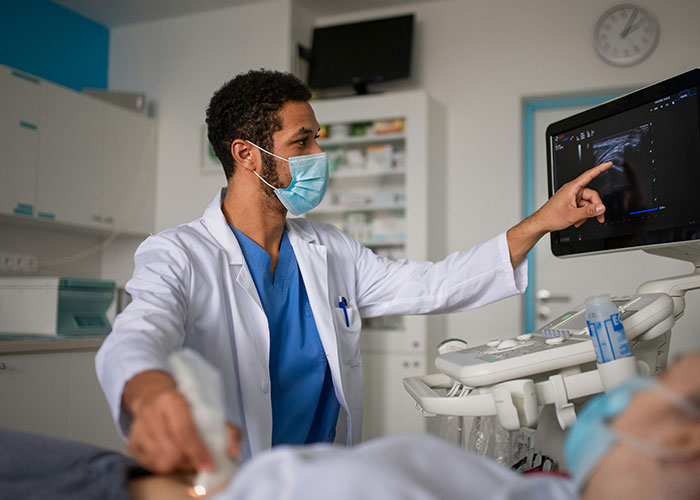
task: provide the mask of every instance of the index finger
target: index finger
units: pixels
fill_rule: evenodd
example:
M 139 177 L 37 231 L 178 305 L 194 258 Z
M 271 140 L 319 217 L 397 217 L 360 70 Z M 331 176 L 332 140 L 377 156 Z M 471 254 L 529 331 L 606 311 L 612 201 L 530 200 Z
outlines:
M 601 164 L 586 171 L 571 182 L 577 187 L 584 187 L 588 185 L 591 181 L 601 173 L 609 168 L 613 165 L 613 161 L 609 161 Z

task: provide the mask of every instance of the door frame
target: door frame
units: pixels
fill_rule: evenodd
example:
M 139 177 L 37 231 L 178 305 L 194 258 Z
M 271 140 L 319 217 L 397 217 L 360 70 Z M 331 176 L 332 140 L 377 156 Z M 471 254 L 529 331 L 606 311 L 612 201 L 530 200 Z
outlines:
M 534 177 L 535 172 L 534 157 L 535 153 L 534 140 L 535 114 L 539 111 L 578 106 L 595 106 L 629 92 L 630 89 L 593 92 L 526 97 L 522 97 L 522 129 L 523 199 L 522 214 L 524 219 L 536 211 Z M 534 249 L 527 254 L 528 264 L 528 287 L 523 295 L 522 310 L 522 332 L 531 332 L 535 331 L 535 314 L 536 264 Z

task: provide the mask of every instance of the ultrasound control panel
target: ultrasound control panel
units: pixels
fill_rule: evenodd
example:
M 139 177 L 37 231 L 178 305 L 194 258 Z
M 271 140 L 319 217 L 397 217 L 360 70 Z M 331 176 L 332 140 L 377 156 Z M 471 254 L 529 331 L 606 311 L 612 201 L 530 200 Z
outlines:
M 477 387 L 551 371 L 595 361 L 595 354 L 589 336 L 585 318 L 585 304 L 582 304 L 532 333 L 525 333 L 512 338 L 502 338 L 494 339 L 482 345 L 439 355 L 436 360 L 436 367 L 443 373 L 468 386 Z M 612 300 L 618 307 L 628 339 L 633 340 L 663 322 L 673 318 L 673 302 L 667 294 L 647 294 L 628 297 L 616 297 Z
M 533 353 L 545 351 L 556 346 L 571 345 L 588 339 L 583 339 L 556 337 L 547 338 L 542 336 L 531 334 L 527 334 L 533 336 L 529 339 L 520 341 L 514 340 L 503 340 L 498 346 L 485 349 L 482 346 L 474 348 L 473 352 L 476 354 L 476 358 L 483 361 L 491 363 L 498 360 L 502 360 Z M 504 342 L 507 345 L 503 346 Z

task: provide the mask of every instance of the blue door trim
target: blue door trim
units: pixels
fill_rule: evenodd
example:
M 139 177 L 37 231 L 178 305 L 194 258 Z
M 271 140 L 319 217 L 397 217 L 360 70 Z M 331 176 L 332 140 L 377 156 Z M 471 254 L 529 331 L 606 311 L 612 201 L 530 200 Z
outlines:
M 571 107 L 594 106 L 611 99 L 618 97 L 621 93 L 601 95 L 592 95 L 580 97 L 571 97 L 548 99 L 523 99 L 523 186 L 524 192 L 523 201 L 523 217 L 527 217 L 533 213 L 537 207 L 535 207 L 534 164 L 534 123 L 535 113 L 542 110 Z M 534 332 L 535 326 L 535 267 L 534 250 L 528 253 L 528 286 L 524 294 L 523 305 L 523 332 Z

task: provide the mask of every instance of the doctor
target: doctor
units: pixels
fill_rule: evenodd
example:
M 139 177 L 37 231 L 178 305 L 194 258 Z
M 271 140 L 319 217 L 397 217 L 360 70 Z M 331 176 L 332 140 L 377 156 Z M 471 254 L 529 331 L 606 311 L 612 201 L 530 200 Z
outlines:
M 327 160 L 316 141 L 320 126 L 309 103 L 309 88 L 290 74 L 261 70 L 239 75 L 215 92 L 207 111 L 208 136 L 227 176 L 227 186 L 218 193 L 201 218 L 146 238 L 135 254 L 135 272 L 126 287 L 134 301 L 118 316 L 96 359 L 97 374 L 120 432 L 127 436 L 130 452 L 146 467 L 159 472 L 185 469 L 210 470 L 212 460 L 196 431 L 187 405 L 168 372 L 167 355 L 186 346 L 197 350 L 220 370 L 226 383 L 226 413 L 231 425 L 229 453 L 247 458 L 278 444 L 325 442 L 356 443 L 360 441 L 363 409 L 363 383 L 359 344 L 362 317 L 453 312 L 478 307 L 523 291 L 527 285 L 526 254 L 544 234 L 596 217 L 602 222 L 605 209 L 598 194 L 585 186 L 611 164 L 594 167 L 560 189 L 537 213 L 502 234 L 469 250 L 451 254 L 438 263 L 383 259 L 334 227 L 302 219 L 286 219 L 287 211 L 298 216 L 317 206 L 325 194 L 329 176 Z

